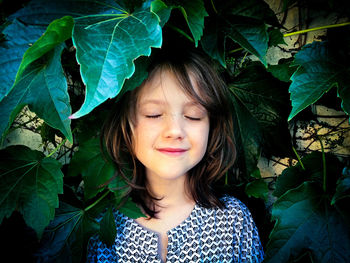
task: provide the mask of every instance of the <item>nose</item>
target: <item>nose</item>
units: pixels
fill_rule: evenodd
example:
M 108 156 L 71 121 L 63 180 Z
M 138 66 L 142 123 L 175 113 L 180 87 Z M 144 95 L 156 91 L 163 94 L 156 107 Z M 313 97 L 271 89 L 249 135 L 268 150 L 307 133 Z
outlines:
M 163 134 L 164 138 L 182 139 L 185 137 L 184 122 L 184 118 L 183 120 L 182 116 L 176 115 L 170 115 L 165 118 L 165 120 Z

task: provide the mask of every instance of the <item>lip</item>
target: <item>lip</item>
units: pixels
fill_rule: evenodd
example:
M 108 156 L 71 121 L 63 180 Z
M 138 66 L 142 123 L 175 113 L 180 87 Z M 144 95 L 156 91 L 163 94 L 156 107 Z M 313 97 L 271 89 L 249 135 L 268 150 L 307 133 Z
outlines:
M 157 150 L 162 153 L 167 155 L 174 156 L 179 156 L 183 154 L 188 151 L 187 149 L 179 148 L 158 148 Z

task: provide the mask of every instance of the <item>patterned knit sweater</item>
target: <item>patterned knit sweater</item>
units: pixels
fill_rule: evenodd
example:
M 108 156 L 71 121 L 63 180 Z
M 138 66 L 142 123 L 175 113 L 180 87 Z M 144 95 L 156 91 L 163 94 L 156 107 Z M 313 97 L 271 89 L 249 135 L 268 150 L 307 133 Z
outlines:
M 168 236 L 168 241 L 166 262 L 250 262 L 254 263 L 263 261 L 263 250 L 259 238 L 258 232 L 250 213 L 244 204 L 232 197 L 226 196 L 221 199 L 224 203 L 226 207 L 222 209 L 218 208 L 205 208 L 196 204 L 189 217 L 180 224 L 167 232 Z M 159 237 L 157 233 L 143 227 L 136 222 L 117 211 L 115 217 L 117 229 L 117 233 L 114 245 L 108 247 L 103 243 L 96 236 L 90 239 L 88 250 L 88 262 L 118 262 L 122 263 L 129 262 L 145 262 L 150 263 L 155 262 L 162 262 L 159 251 L 158 241 Z

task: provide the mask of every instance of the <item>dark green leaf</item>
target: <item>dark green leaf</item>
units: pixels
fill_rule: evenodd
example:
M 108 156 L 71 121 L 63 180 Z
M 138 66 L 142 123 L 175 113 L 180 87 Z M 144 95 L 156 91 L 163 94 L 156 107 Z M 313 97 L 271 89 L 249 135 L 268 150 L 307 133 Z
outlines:
M 317 182 L 321 186 L 323 183 L 323 169 L 322 152 L 313 152 L 305 156 L 301 160 L 304 166 L 305 170 L 304 171 L 299 163 L 294 166 L 284 169 L 281 175 L 277 178 L 275 191 L 273 193 L 274 196 L 280 197 L 289 190 L 297 187 L 306 181 L 310 181 Z M 336 181 L 340 177 L 341 173 L 342 166 L 338 159 L 334 156 L 326 153 L 326 164 L 327 184 L 329 188 L 329 192 L 332 192 L 335 188 Z
M 279 29 L 275 28 L 269 31 L 268 30 L 269 38 L 269 46 L 279 46 L 277 45 L 282 44 L 286 45 L 283 35 Z
M 81 260 L 86 251 L 87 244 L 90 237 L 98 232 L 99 227 L 98 223 L 93 220 L 86 211 L 61 202 L 59 207 L 56 211 L 56 215 L 54 220 L 50 224 L 46 230 L 41 241 L 41 246 L 37 254 L 38 262 L 81 262 Z
M 169 7 L 161 0 L 153 0 L 151 4 L 151 11 L 155 13 L 159 16 L 160 20 L 160 24 L 162 28 L 168 20 L 169 20 L 172 8 L 173 7 Z
M 291 66 L 291 61 L 289 60 L 281 59 L 278 65 L 269 65 L 267 69 L 268 73 L 269 72 L 275 77 L 280 80 L 285 82 L 289 82 L 291 81 L 290 79 L 293 73 L 295 72 L 296 68 L 296 67 Z
M 126 216 L 130 218 L 136 219 L 137 218 L 142 217 L 146 217 L 142 212 L 138 206 L 133 202 L 132 203 L 131 198 L 129 198 L 118 210 Z
M 72 137 L 69 118 L 71 111 L 67 89 L 67 83 L 61 65 L 60 59 L 64 44 L 59 42 L 64 39 L 70 34 L 65 31 L 71 32 L 72 26 L 72 21 L 70 17 L 66 17 L 52 22 L 43 36 L 27 51 L 15 84 L 4 98 L 0 102 L 0 110 L 2 113 L 0 120 L 0 130 L 3 139 L 8 129 L 21 109 L 26 105 L 48 124 L 54 128 L 58 129 L 72 142 Z M 51 49 L 43 54 L 41 53 L 40 48 L 46 50 Z M 63 33 L 63 38 L 59 37 Z M 36 59 L 41 55 L 41 59 Z
M 216 15 L 211 15 L 210 19 L 205 26 L 204 34 L 202 38 L 202 46 L 205 52 L 220 62 L 225 67 L 225 51 L 226 39 L 229 38 L 251 53 L 257 56 L 265 66 L 266 64 L 266 58 L 265 58 L 268 46 L 269 38 L 266 24 L 278 25 L 278 22 L 273 12 L 265 2 L 253 0 L 247 1 L 223 1 L 215 2 L 216 11 Z M 216 39 L 217 43 L 213 43 Z
M 234 107 L 234 113 L 237 122 L 235 126 L 238 130 L 235 134 L 239 151 L 238 160 L 244 160 L 246 170 L 248 175 L 254 171 L 263 146 L 265 154 L 277 156 L 282 153 L 287 156 L 291 149 L 289 132 L 286 119 L 289 111 L 288 104 L 288 97 L 287 88 L 283 82 L 280 82 L 267 73 L 261 64 L 257 64 L 248 67 L 238 74 L 230 81 L 229 86 L 232 92 Z M 274 140 L 269 139 L 273 136 Z
M 184 16 L 187 23 L 193 36 L 195 43 L 196 48 L 198 44 L 198 42 L 201 38 L 203 34 L 204 24 L 204 18 L 208 15 L 205 9 L 204 5 L 203 0 L 193 0 L 191 1 L 184 1 L 182 5 L 182 6 L 179 7 Z
M 314 42 L 314 43 L 307 45 L 300 51 L 295 56 L 294 64 L 299 66 L 295 73 L 291 76 L 292 83 L 289 90 L 291 94 L 292 107 L 293 107 L 289 117 L 289 121 L 301 111 L 321 98 L 324 93 L 329 91 L 334 86 L 338 87 L 338 95 L 342 100 L 342 108 L 348 115 L 350 112 L 350 94 L 349 89 L 350 77 L 350 67 L 340 63 L 340 59 L 335 50 L 330 50 L 328 46 L 328 42 Z
M 339 180 L 338 184 L 337 185 L 336 192 L 333 197 L 332 200 L 331 204 L 334 205 L 337 201 L 341 199 L 350 197 L 350 175 Z
M 99 235 L 101 240 L 109 246 L 113 245 L 115 241 L 117 231 L 116 230 L 116 226 L 115 219 L 114 217 L 112 208 L 109 208 L 103 217 L 100 223 L 100 231 Z
M 328 201 L 325 197 L 321 188 L 316 184 L 306 182 L 295 189 L 289 191 L 278 199 L 273 206 L 272 216 L 276 221 L 275 227 L 270 235 L 270 240 L 267 246 L 265 262 L 274 263 L 286 262 L 301 255 L 305 250 L 310 251 L 314 262 L 346 262 L 350 256 L 350 235 L 348 226 L 344 222 L 340 214 L 330 207 Z
M 245 191 L 248 197 L 252 197 L 259 198 L 266 200 L 267 200 L 268 193 L 269 191 L 268 186 L 264 179 L 258 179 L 248 183 L 246 186 Z
M 63 194 L 63 175 L 60 169 L 62 164 L 51 158 L 45 158 L 44 154 L 38 151 L 34 151 L 24 146 L 12 146 L 0 151 L 0 175 L 1 179 L 0 188 L 0 223 L 6 217 L 10 216 L 15 209 L 21 212 L 25 221 L 28 226 L 32 227 L 40 238 L 44 229 L 54 217 L 55 210 L 58 206 L 58 194 Z
M 162 36 L 158 18 L 154 13 L 149 10 L 139 9 L 130 14 L 126 10 L 122 10 L 115 2 L 110 7 L 112 11 L 105 13 L 96 14 L 92 16 L 84 16 L 75 18 L 75 24 L 73 32 L 73 41 L 77 51 L 76 56 L 80 66 L 82 78 L 86 86 L 86 94 L 84 103 L 78 112 L 72 115 L 72 118 L 78 118 L 87 114 L 109 98 L 115 97 L 120 91 L 126 79 L 130 78 L 133 74 L 135 70 L 134 60 L 142 55 L 149 56 L 151 52 L 151 47 L 160 47 L 162 42 Z
M 105 187 L 112 178 L 114 176 L 115 170 L 114 166 L 111 160 L 107 159 L 109 157 L 105 152 L 105 156 L 103 155 L 98 138 L 92 138 L 89 140 L 84 142 L 79 146 L 79 150 L 75 153 L 70 163 L 68 176 L 75 176 L 79 174 L 83 175 L 84 185 L 84 194 L 86 199 L 92 198 L 98 193 L 104 190 Z
M 21 22 L 16 19 L 2 32 L 6 35 L 6 41 L 0 42 L 0 101 L 8 92 L 13 85 L 19 67 L 24 53 L 42 34 L 45 30 L 45 26 L 26 26 Z

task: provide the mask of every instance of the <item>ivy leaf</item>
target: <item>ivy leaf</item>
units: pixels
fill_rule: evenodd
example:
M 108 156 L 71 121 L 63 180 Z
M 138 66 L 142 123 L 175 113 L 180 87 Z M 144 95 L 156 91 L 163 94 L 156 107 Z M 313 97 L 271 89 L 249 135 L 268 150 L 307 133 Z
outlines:
M 99 226 L 97 222 L 91 218 L 88 212 L 70 205 L 62 202 L 56 212 L 55 218 L 46 229 L 42 239 L 40 248 L 36 254 L 39 262 L 82 262 L 81 260 L 86 252 L 86 249 L 89 238 L 98 232 Z
M 256 63 L 243 70 L 232 79 L 229 83 L 229 87 L 232 93 L 234 108 L 233 114 L 236 120 L 236 126 L 237 131 L 235 135 L 238 147 L 238 160 L 246 170 L 248 176 L 255 170 L 262 148 L 267 156 L 273 155 L 278 156 L 282 154 L 286 156 L 290 154 L 291 145 L 287 142 L 290 142 L 290 135 L 286 119 L 289 112 L 287 87 L 284 83 L 277 80 L 267 73 L 261 64 Z M 267 139 L 272 136 L 276 139 L 273 140 Z
M 249 198 L 250 197 L 261 198 L 265 200 L 265 201 L 267 200 L 267 196 L 269 191 L 268 186 L 264 179 L 258 179 L 248 183 L 245 188 L 245 191 Z
M 151 52 L 151 47 L 160 47 L 162 42 L 161 29 L 157 15 L 146 9 L 138 9 L 131 14 L 121 8 L 115 3 L 111 4 L 112 12 L 96 14 L 92 16 L 84 16 L 75 18 L 75 24 L 73 32 L 73 42 L 77 50 L 76 56 L 80 66 L 82 78 L 86 86 L 86 95 L 85 100 L 80 110 L 72 115 L 71 118 L 78 118 L 89 113 L 96 107 L 108 99 L 116 96 L 120 91 L 125 81 L 133 75 L 135 68 L 133 61 L 142 55 L 149 56 Z
M 198 42 L 201 38 L 203 34 L 204 24 L 204 18 L 208 15 L 205 9 L 204 5 L 203 0 L 194 0 L 190 1 L 184 1 L 181 6 L 179 6 L 180 9 L 185 18 L 186 21 L 194 38 L 196 48 L 198 46 Z
M 350 255 L 349 246 L 350 248 L 350 235 L 348 226 L 345 224 L 341 216 L 336 210 L 329 206 L 328 201 L 320 187 L 316 183 L 305 182 L 297 188 L 289 191 L 278 199 L 275 203 L 272 210 L 272 216 L 276 221 L 275 226 L 270 235 L 270 240 L 267 246 L 265 261 L 271 263 L 278 262 L 285 262 L 289 260 L 294 259 L 301 255 L 305 250 L 310 251 L 314 262 L 346 262 Z
M 61 64 L 60 58 L 64 45 L 63 41 L 68 37 L 73 25 L 73 21 L 71 17 L 66 17 L 53 21 L 50 25 L 45 33 L 31 48 L 26 51 L 17 76 L 15 84 L 8 93 L 0 102 L 0 110 L 2 113 L 0 119 L 0 131 L 3 137 L 10 126 L 21 109 L 26 105 L 48 124 L 54 128 L 58 129 L 72 142 L 72 137 L 69 118 L 71 111 L 67 89 L 67 85 Z
M 299 162 L 294 166 L 284 169 L 281 175 L 277 179 L 275 186 L 276 188 L 272 195 L 279 197 L 286 193 L 289 190 L 299 187 L 303 182 L 308 181 L 317 182 L 321 186 L 323 183 L 323 158 L 321 152 L 313 152 L 301 158 L 304 168 L 304 170 Z M 339 178 L 341 171 L 342 166 L 338 159 L 334 156 L 330 154 L 325 155 L 326 164 L 327 184 L 330 191 L 335 187 L 337 178 Z
M 290 79 L 296 69 L 296 66 L 292 66 L 291 63 L 292 62 L 288 59 L 281 59 L 278 64 L 279 65 L 269 65 L 267 69 L 268 73 L 269 72 L 275 77 L 281 81 L 288 82 L 292 81 Z
M 14 210 L 18 210 L 22 214 L 26 224 L 34 229 L 40 239 L 45 228 L 54 217 L 55 210 L 58 206 L 58 194 L 63 194 L 63 175 L 60 169 L 62 164 L 51 158 L 45 158 L 44 154 L 38 151 L 34 151 L 25 146 L 11 146 L 0 151 L 0 175 L 1 179 L 0 188 L 0 223 L 6 217 L 10 216 Z
M 99 235 L 102 241 L 108 245 L 109 246 L 113 245 L 115 241 L 117 230 L 116 232 L 116 228 L 115 217 L 114 217 L 112 208 L 110 207 L 104 215 L 100 223 L 100 230 Z
M 142 212 L 138 206 L 133 202 L 132 203 L 131 198 L 128 198 L 126 202 L 119 208 L 117 209 L 126 216 L 130 218 L 136 219 L 137 218 L 142 217 L 146 217 Z
M 45 30 L 45 26 L 26 26 L 21 22 L 19 20 L 15 19 L 11 24 L 7 26 L 3 32 L 6 37 L 5 41 L 0 41 L 0 102 L 5 95 L 6 95 L 13 85 L 17 72 L 22 60 L 23 55 L 28 48 L 42 35 Z
M 160 24 L 162 28 L 166 23 L 169 20 L 172 8 L 167 6 L 162 0 L 153 0 L 151 4 L 151 11 L 155 13 L 159 16 L 160 20 Z
M 247 1 L 223 1 L 215 2 L 215 14 L 211 15 L 209 20 L 205 27 L 204 34 L 201 43 L 204 51 L 217 60 L 225 67 L 225 53 L 226 39 L 229 38 L 251 53 L 259 58 L 262 63 L 266 66 L 266 58 L 265 58 L 268 46 L 269 38 L 266 24 L 274 25 L 278 26 L 278 22 L 273 12 L 265 2 L 253 0 Z M 216 40 L 215 44 L 212 42 Z
M 333 205 L 338 201 L 341 199 L 350 197 L 350 175 L 339 180 L 336 188 L 336 192 L 333 197 L 331 203 Z
M 70 163 L 68 175 L 71 176 L 75 176 L 81 174 L 83 178 L 84 182 L 84 193 L 85 199 L 93 198 L 97 194 L 105 189 L 104 185 L 107 185 L 108 181 L 114 176 L 115 170 L 114 166 L 111 160 L 107 159 L 107 154 L 103 155 L 98 138 L 93 138 L 84 142 L 79 146 L 79 150 L 75 153 Z
M 292 83 L 289 90 L 291 94 L 290 98 L 292 102 L 292 110 L 288 119 L 290 120 L 294 117 L 301 111 L 321 98 L 323 94 L 329 91 L 333 87 L 338 87 L 338 95 L 342 100 L 342 108 L 348 115 L 350 112 L 350 92 L 349 88 L 350 78 L 350 66 L 344 64 L 336 53 L 337 49 L 330 49 L 327 42 L 314 42 L 303 47 L 303 49 L 296 54 L 293 64 L 299 66 L 295 73 L 291 76 Z

